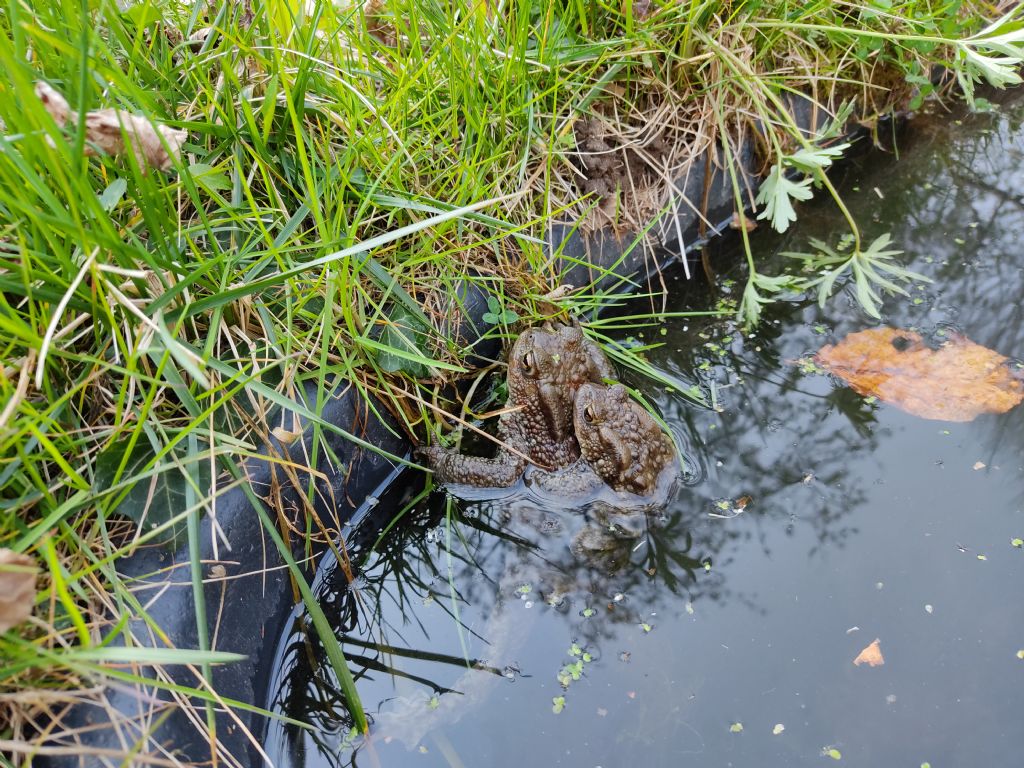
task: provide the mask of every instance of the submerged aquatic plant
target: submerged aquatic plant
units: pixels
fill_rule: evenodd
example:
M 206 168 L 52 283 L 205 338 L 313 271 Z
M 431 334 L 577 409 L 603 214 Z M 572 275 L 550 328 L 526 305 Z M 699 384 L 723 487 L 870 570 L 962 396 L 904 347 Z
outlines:
M 783 252 L 783 255 L 803 261 L 806 271 L 818 273 L 815 277 L 805 279 L 797 284 L 800 289 L 816 292 L 819 303 L 822 307 L 841 282 L 841 277 L 851 277 L 855 297 L 865 312 L 876 318 L 880 318 L 881 291 L 908 296 L 907 291 L 899 284 L 913 281 L 930 282 L 930 278 L 901 266 L 895 259 L 904 252 L 898 249 L 891 249 L 891 236 L 883 233 L 862 250 L 853 242 L 853 238 L 844 239 L 835 248 L 816 238 L 809 240 L 815 251 L 811 253 L 799 252 Z
M 205 582 L 211 577 L 196 545 L 200 517 L 210 519 L 217 559 L 227 548 L 215 517 L 221 494 L 240 487 L 306 603 L 358 726 L 366 727 L 341 649 L 308 587 L 302 559 L 338 543 L 337 525 L 316 511 L 344 501 L 321 498 L 320 467 L 338 465 L 329 437 L 380 450 L 320 416 L 324 403 L 346 386 L 360 393 L 369 415 L 390 411 L 404 435 L 421 435 L 438 420 L 459 421 L 463 404 L 439 395 L 454 378 L 471 374 L 452 328 L 473 291 L 493 299 L 491 333 L 572 310 L 588 314 L 619 305 L 631 280 L 608 269 L 613 285 L 563 285 L 565 263 L 540 246 L 562 218 L 642 232 L 684 199 L 674 181 L 690 161 L 723 150 L 741 211 L 758 196 L 734 175 L 741 147 L 757 142 L 771 170 L 762 198 L 779 228 L 790 223 L 797 202 L 818 184 L 834 195 L 823 172 L 839 150 L 826 135 L 805 136 L 791 117 L 787 95 L 808 92 L 839 118 L 855 95 L 863 117 L 888 109 L 934 61 L 953 62 L 967 92 L 978 79 L 1009 84 L 1021 50 L 1018 13 L 979 31 L 981 4 L 891 4 L 885 11 L 841 3 L 556 3 L 465 4 L 390 0 L 368 3 L 120 3 L 39 1 L 0 8 L 0 329 L 0 546 L 34 560 L 42 572 L 36 617 L 0 635 L 0 682 L 13 703 L 4 716 L 5 750 L 36 755 L 40 710 L 34 689 L 76 689 L 83 678 L 161 689 L 194 709 L 191 721 L 215 743 L 213 708 L 254 709 L 251 703 L 221 701 L 209 665 L 228 661 L 208 629 Z M 164 633 L 115 562 L 173 533 L 189 542 L 188 580 L 195 598 L 197 649 L 139 649 Z M 759 275 L 754 257 L 744 310 L 754 320 L 761 303 L 788 286 L 787 278 Z M 247 462 L 271 450 L 268 461 L 280 471 L 268 507 L 246 473 Z M 100 146 L 88 129 L 88 115 L 131 118 L 133 129 Z M 146 126 L 175 143 L 136 157 L 132 136 Z M 610 350 L 619 363 L 650 374 L 639 344 Z M 42 81 L 68 99 L 57 120 L 35 93 Z M 163 666 L 194 663 L 188 686 L 170 683 Z M 637 324 L 661 322 L 656 296 L 644 296 Z M 163 748 L 141 739 L 125 736 L 126 759 Z M 152 678 L 117 667 L 129 654 L 154 668 Z M 289 517 L 280 486 L 293 489 L 300 507 Z M 303 431 L 308 455 L 283 451 Z M 692 382 L 663 381 L 684 393 Z M 102 701 L 101 685 L 84 695 Z
M 824 131 L 812 137 L 803 135 L 777 97 L 768 92 L 765 100 L 776 108 L 774 113 L 790 123 L 790 137 L 801 148 L 787 155 L 769 132 L 777 158 L 760 186 L 753 206 L 764 206 L 756 218 L 769 220 L 774 231 L 785 232 L 797 216 L 793 203 L 812 199 L 812 185 L 826 188 L 851 227 L 848 241 L 845 237 L 835 249 L 820 240 L 812 240 L 816 253 L 788 253 L 822 275 L 807 281 L 793 281 L 788 275 L 770 279 L 758 273 L 745 231 L 743 238 L 750 272 L 739 314 L 748 326 L 758 323 L 762 306 L 770 302 L 773 294 L 791 290 L 816 290 L 822 304 L 832 292 L 839 277 L 849 272 L 853 277 L 856 299 L 867 314 L 879 318 L 880 290 L 906 295 L 906 291 L 896 283 L 929 279 L 900 267 L 893 259 L 902 251 L 886 250 L 892 239 L 885 233 L 864 248 L 858 226 L 827 177 L 826 170 L 851 146 L 847 143 L 824 145 L 839 136 L 847 122 L 853 102 L 845 103 Z M 950 29 L 964 30 L 969 22 L 958 25 L 950 17 L 942 29 L 928 27 L 934 19 L 900 17 L 909 22 L 907 31 L 896 32 L 793 20 L 784 22 L 754 21 L 751 26 L 761 30 L 799 30 L 819 33 L 834 41 L 849 39 L 872 43 L 876 52 L 892 44 L 900 56 L 945 50 L 953 53 L 941 61 L 952 70 L 968 103 L 975 105 L 974 88 L 979 81 L 1000 89 L 1023 82 L 1018 70 L 1024 63 L 1024 10 L 1019 6 L 979 31 L 959 38 L 949 33 Z M 933 82 L 917 73 L 922 69 L 920 61 L 910 61 L 904 76 L 907 83 L 934 92 Z M 732 180 L 738 209 L 746 207 L 737 182 Z M 897 18 L 893 7 L 885 15 L 890 20 Z M 877 14 L 864 11 L 869 19 Z M 849 248 L 849 255 L 838 253 Z

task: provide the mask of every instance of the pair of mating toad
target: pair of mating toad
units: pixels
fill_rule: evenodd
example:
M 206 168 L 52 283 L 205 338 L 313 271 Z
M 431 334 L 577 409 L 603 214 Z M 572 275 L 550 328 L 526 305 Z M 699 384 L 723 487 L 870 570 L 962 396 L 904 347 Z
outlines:
M 482 487 L 508 487 L 519 481 L 528 462 L 539 466 L 528 476 L 531 483 L 550 493 L 574 495 L 600 487 L 603 482 L 616 491 L 645 496 L 652 493 L 663 470 L 674 462 L 674 444 L 645 410 L 630 398 L 623 385 L 605 386 L 604 380 L 614 377 L 613 367 L 597 345 L 585 337 L 578 325 L 549 325 L 524 331 L 513 344 L 508 363 L 508 410 L 500 416 L 499 431 L 504 444 L 493 459 L 471 456 L 432 446 L 422 450 L 439 483 L 459 483 Z

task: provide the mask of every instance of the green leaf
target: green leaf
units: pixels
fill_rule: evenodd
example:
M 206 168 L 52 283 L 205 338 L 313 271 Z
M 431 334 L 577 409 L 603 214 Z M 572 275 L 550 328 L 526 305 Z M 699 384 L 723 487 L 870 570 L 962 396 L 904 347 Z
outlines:
M 1021 79 L 1016 70 L 1020 63 L 1019 59 L 1009 57 L 984 55 L 969 49 L 964 49 L 965 64 L 971 73 L 985 79 L 991 85 L 998 88 L 1019 84 Z
M 123 197 L 127 188 L 127 181 L 123 178 L 117 178 L 110 183 L 99 196 L 99 201 L 102 209 L 108 213 L 113 210 Z
M 811 179 L 796 181 L 786 178 L 782 164 L 777 162 L 762 183 L 755 201 L 766 208 L 758 215 L 757 219 L 770 219 L 771 225 L 777 232 L 784 233 L 797 217 L 793 205 L 792 200 L 805 201 L 812 198 Z
M 165 451 L 159 457 L 148 442 L 138 441 L 128 453 L 128 440 L 113 443 L 97 456 L 91 491 L 97 496 L 115 490 L 128 492 L 111 511 L 128 516 L 139 525 L 149 530 L 165 525 L 186 510 L 186 496 L 188 485 L 188 462 L 198 463 L 199 491 L 203 498 L 207 497 L 211 476 L 208 455 L 187 456 L 180 444 L 169 452 Z M 183 518 L 169 527 L 167 542 L 175 546 L 185 542 L 185 522 Z
M 736 722 L 731 725 L 729 729 L 731 733 L 741 733 L 743 730 L 743 726 L 741 722 Z
M 557 677 L 561 685 L 567 688 L 571 682 L 580 680 L 583 673 L 583 660 L 577 660 L 576 662 L 563 666 Z
M 803 260 L 807 268 L 819 272 L 818 276 L 806 281 L 802 286 L 805 290 L 817 288 L 819 305 L 823 306 L 834 290 L 839 278 L 849 274 L 853 275 L 855 295 L 865 312 L 876 318 L 880 316 L 881 297 L 876 288 L 893 293 L 908 295 L 906 291 L 899 283 L 908 283 L 914 281 L 930 282 L 930 278 L 907 269 L 895 262 L 895 257 L 901 255 L 903 251 L 887 248 L 892 243 L 889 234 L 882 234 L 862 251 L 853 250 L 849 255 L 842 253 L 842 243 L 835 248 L 820 240 L 811 239 L 810 243 L 816 249 L 816 253 L 786 252 L 782 255 Z
M 880 15 L 879 11 L 885 12 L 889 12 L 892 4 L 890 0 L 872 0 L 860 9 L 861 18 L 867 20 L 876 20 Z
M 246 655 L 228 652 L 137 646 L 128 647 L 117 645 L 109 645 L 74 649 L 67 652 L 74 661 L 89 661 L 105 663 L 134 663 L 159 665 L 180 664 L 200 664 L 204 663 L 217 664 L 232 663 L 245 660 Z
M 189 165 L 189 172 L 194 180 L 200 187 L 209 192 L 230 190 L 232 187 L 232 183 L 227 174 L 206 163 L 194 163 Z
M 372 351 L 381 369 L 390 373 L 403 372 L 413 378 L 423 378 L 432 374 L 431 369 L 462 370 L 457 367 L 431 359 L 421 351 L 426 341 L 425 335 L 417 329 L 419 325 L 417 318 L 407 311 L 403 305 L 394 307 L 390 317 L 385 322 L 378 341 L 364 337 L 357 338 L 358 343 Z
M 855 278 L 855 294 L 858 301 L 864 311 L 872 317 L 878 319 L 881 317 L 879 309 L 880 297 L 872 289 L 864 274 L 855 268 L 854 272 Z
M 510 309 L 504 307 L 498 298 L 490 294 L 487 299 L 488 311 L 482 315 L 482 321 L 490 325 L 508 325 L 516 322 L 519 318 L 518 314 Z
M 979 32 L 956 43 L 956 56 L 953 64 L 958 81 L 969 104 L 974 105 L 974 84 L 983 80 L 996 87 L 1000 88 L 1021 83 L 1021 78 L 1016 71 L 1024 61 L 1024 29 L 1015 17 L 1016 9 L 1014 9 Z
M 147 28 L 161 20 L 161 14 L 150 0 L 130 5 L 126 10 L 122 12 L 122 17 L 133 24 L 140 29 Z
M 564 696 L 557 696 L 552 699 L 552 710 L 554 714 L 560 714 L 563 710 L 565 706 L 565 700 Z
M 812 139 L 816 142 L 822 142 L 834 139 L 848 133 L 847 126 L 854 112 L 857 105 L 855 100 L 851 99 L 842 103 L 834 115 L 829 121 Z
M 829 168 L 835 159 L 839 159 L 850 146 L 849 142 L 827 147 L 819 147 L 805 148 L 783 159 L 787 165 L 809 174 Z
M 751 328 L 757 325 L 760 319 L 761 309 L 762 306 L 771 302 L 771 300 L 762 296 L 757 290 L 756 283 L 752 278 L 749 279 L 745 288 L 742 301 L 738 313 L 746 328 Z
M 754 271 L 748 279 L 739 309 L 738 314 L 747 328 L 751 328 L 759 322 L 762 305 L 771 304 L 775 300 L 775 296 L 764 296 L 759 292 L 759 288 L 770 294 L 780 293 L 789 290 L 799 290 L 799 282 L 793 277 L 788 275 L 772 276 L 765 275 Z

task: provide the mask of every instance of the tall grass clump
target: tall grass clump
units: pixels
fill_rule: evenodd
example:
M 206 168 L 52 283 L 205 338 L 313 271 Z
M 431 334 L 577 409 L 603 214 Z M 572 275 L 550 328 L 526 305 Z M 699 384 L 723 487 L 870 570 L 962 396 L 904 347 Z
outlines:
M 987 2 L 918 0 L 866 4 L 636 0 L 619 4 L 515 1 L 469 4 L 422 0 L 221 2 L 39 0 L 0 7 L 0 548 L 27 556 L 40 569 L 32 618 L 0 634 L 0 750 L 17 756 L 63 749 L 61 717 L 68 702 L 101 701 L 106 684 L 159 687 L 196 712 L 193 721 L 215 744 L 212 711 L 260 704 L 223 701 L 209 683 L 212 666 L 234 660 L 208 637 L 201 585 L 208 575 L 195 547 L 200 516 L 214 516 L 218 495 L 240 486 L 253 502 L 253 519 L 285 562 L 346 692 L 354 724 L 366 723 L 340 648 L 309 590 L 293 530 L 334 541 L 339 533 L 306 511 L 291 526 L 279 526 L 248 481 L 243 463 L 302 421 L 311 434 L 311 468 L 325 456 L 327 433 L 362 439 L 319 417 L 322 402 L 339 387 L 355 387 L 371 409 L 391 411 L 404 434 L 421 441 L 444 420 L 473 417 L 442 385 L 472 373 L 452 322 L 472 288 L 489 296 L 488 334 L 503 337 L 540 318 L 620 301 L 603 287 L 562 285 L 563 260 L 543 246 L 555 221 L 634 234 L 682 201 L 676 181 L 693 160 L 706 155 L 729 170 L 740 217 L 753 205 L 779 230 L 789 225 L 797 202 L 821 189 L 843 205 L 827 174 L 850 118 L 869 124 L 881 114 L 945 92 L 932 68 L 944 64 L 970 99 L 977 83 L 1016 84 L 1022 24 Z M 117 574 L 117 559 L 173 535 L 193 544 L 188 578 L 196 595 L 198 648 L 169 648 L 142 598 Z M 187 135 L 165 172 L 130 151 L 109 155 L 89 137 L 85 115 L 108 108 Z M 797 279 L 761 275 L 749 246 L 751 278 L 742 308 L 751 322 L 763 302 Z M 41 81 L 68 99 L 70 120 L 57 122 L 35 92 Z M 766 181 L 755 189 L 737 170 L 738 158 L 753 151 L 762 163 Z M 850 264 L 876 263 L 851 217 Z M 793 113 L 800 102 L 831 116 L 809 133 Z M 641 351 L 617 348 L 617 359 L 644 370 Z M 160 750 L 143 735 L 125 753 L 147 755 Z M 175 682 L 163 669 L 185 664 L 191 683 Z M 316 492 L 311 479 L 294 482 L 311 507 Z M 866 289 L 899 287 L 876 272 Z M 133 145 L 122 116 L 115 140 Z

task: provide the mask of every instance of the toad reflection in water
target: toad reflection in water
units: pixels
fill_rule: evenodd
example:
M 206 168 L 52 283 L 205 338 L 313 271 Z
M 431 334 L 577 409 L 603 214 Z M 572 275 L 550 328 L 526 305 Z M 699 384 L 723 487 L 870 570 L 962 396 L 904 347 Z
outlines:
M 533 471 L 527 478 L 528 488 L 538 492 L 534 498 L 526 496 L 505 502 L 498 515 L 502 535 L 516 545 L 504 548 L 504 561 L 497 584 L 497 596 L 480 636 L 489 643 L 487 663 L 479 661 L 439 697 L 429 701 L 421 690 L 389 702 L 377 716 L 372 732 L 377 739 L 402 741 L 409 749 L 420 745 L 425 735 L 439 727 L 453 724 L 485 698 L 500 673 L 515 676 L 513 655 L 524 639 L 535 611 L 523 611 L 523 596 L 538 594 L 552 609 L 567 610 L 575 601 L 584 604 L 615 594 L 614 581 L 650 522 L 666 504 L 679 473 L 674 447 L 652 418 L 621 386 L 581 385 L 573 407 L 573 429 L 583 454 L 577 462 L 558 472 Z M 556 503 L 543 503 L 544 496 Z

